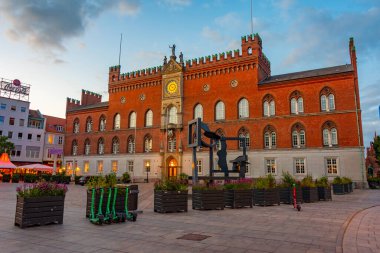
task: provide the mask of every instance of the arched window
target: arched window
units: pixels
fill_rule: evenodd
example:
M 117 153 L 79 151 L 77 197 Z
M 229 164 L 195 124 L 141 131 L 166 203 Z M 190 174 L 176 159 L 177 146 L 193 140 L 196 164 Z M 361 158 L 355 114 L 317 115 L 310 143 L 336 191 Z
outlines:
M 98 143 L 98 154 L 100 155 L 104 154 L 104 140 L 103 138 L 99 138 Z
M 171 152 L 175 152 L 176 150 L 176 137 L 174 132 L 172 131 L 174 130 L 169 130 L 168 133 L 168 151 Z
M 263 110 L 264 116 L 268 117 L 270 116 L 274 116 L 275 114 L 275 104 L 274 97 L 272 95 L 268 94 L 264 96 L 263 101 Z
M 331 122 L 332 121 L 328 121 L 323 124 L 322 129 L 323 145 L 328 147 L 337 146 L 338 144 L 338 134 L 337 129 L 335 123 Z
M 146 135 L 144 139 L 144 151 L 147 152 L 147 153 L 152 151 L 152 137 L 150 135 Z
M 93 125 L 92 118 L 90 117 L 88 117 L 86 121 L 86 132 L 88 133 L 92 131 L 92 123 Z
M 135 153 L 135 140 L 134 136 L 130 135 L 128 138 L 127 143 L 128 147 L 127 145 L 128 153 L 131 153 L 129 154 Z
M 304 112 L 303 99 L 300 92 L 296 90 L 297 91 L 293 91 L 290 96 L 291 112 L 291 114 L 297 114 L 302 113 Z
M 295 148 L 301 148 L 305 147 L 306 143 L 305 134 L 305 129 L 303 125 L 299 123 L 297 123 L 292 126 L 292 147 Z
M 249 104 L 247 99 L 244 98 L 240 100 L 238 104 L 238 112 L 239 118 L 248 118 L 249 116 Z
M 84 153 L 85 155 L 89 155 L 90 153 L 90 148 L 91 148 L 90 144 L 90 140 L 88 139 L 86 139 L 84 145 L 84 149 L 85 147 Z
M 116 137 L 115 136 L 112 140 L 112 154 L 118 154 L 119 152 L 119 139 Z
M 221 120 L 225 120 L 225 106 L 223 102 L 221 101 L 220 101 L 216 104 L 215 109 L 215 119 L 216 121 Z
M 277 144 L 277 140 L 276 131 L 274 127 L 270 125 L 269 125 L 264 128 L 264 147 L 267 149 L 272 149 L 276 148 Z
M 153 126 L 153 114 L 152 110 L 148 110 L 146 113 L 145 118 L 145 125 L 146 127 L 150 127 Z
M 335 98 L 333 90 L 329 87 L 326 86 L 321 90 L 320 95 L 321 111 L 331 111 L 335 110 Z
M 121 122 L 121 118 L 119 113 L 117 113 L 114 118 L 114 130 L 116 130 L 120 129 Z
M 78 147 L 77 140 L 73 140 L 72 145 L 72 155 L 75 156 L 79 153 L 76 151 L 78 151 Z
M 177 124 L 177 108 L 174 106 L 172 106 L 169 110 L 169 122 L 167 123 L 172 124 Z
M 197 104 L 194 109 L 194 119 L 199 118 L 201 118 L 202 122 L 203 120 L 203 106 L 201 104 Z
M 106 119 L 104 115 L 103 114 L 100 118 L 99 123 L 99 131 L 102 132 L 106 130 Z
M 129 117 L 129 128 L 136 128 L 136 112 L 132 112 Z
M 250 146 L 250 135 L 247 129 L 243 127 L 239 130 L 238 134 L 239 138 L 245 138 L 245 142 L 247 150 Z M 239 140 L 238 143 L 238 145 L 239 149 L 243 149 L 243 141 Z
M 79 120 L 77 117 L 74 121 L 73 126 L 73 133 L 79 133 Z

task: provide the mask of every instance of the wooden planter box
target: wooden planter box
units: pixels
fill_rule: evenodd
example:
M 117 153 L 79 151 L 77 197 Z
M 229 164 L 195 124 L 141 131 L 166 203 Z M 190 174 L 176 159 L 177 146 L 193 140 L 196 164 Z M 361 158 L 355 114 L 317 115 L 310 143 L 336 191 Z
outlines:
M 350 184 L 346 183 L 344 184 L 343 185 L 344 193 L 350 193 L 349 189 L 349 185 Z
M 63 224 L 64 202 L 65 196 L 52 196 L 38 197 L 26 198 L 17 196 L 16 212 L 15 217 L 15 225 L 19 226 L 20 228 L 24 228 L 29 226 L 38 225 L 44 225 L 52 223 Z
M 192 209 L 207 210 L 219 209 L 223 210 L 224 208 L 224 191 L 222 190 L 193 190 L 192 193 Z
M 270 189 L 253 189 L 253 201 L 254 205 L 266 206 L 273 205 L 280 205 L 280 200 L 279 189 L 277 188 L 274 188 Z
M 353 183 L 349 183 L 348 185 L 348 189 L 349 193 L 353 192 Z
M 285 188 L 278 188 L 280 199 L 280 203 L 287 204 L 293 204 L 293 189 L 292 187 L 289 187 Z M 297 203 L 303 203 L 302 188 L 298 186 L 296 188 L 296 199 Z
M 245 207 L 250 206 L 248 207 L 253 207 L 252 194 L 252 189 L 236 190 L 238 189 L 234 190 L 224 190 L 224 203 L 225 207 L 238 208 Z
M 303 197 L 304 202 L 309 203 L 315 202 L 319 201 L 318 190 L 318 188 L 316 187 L 302 187 L 302 191 Z
M 128 201 L 128 209 L 129 211 L 133 211 L 137 210 L 138 206 L 138 185 L 132 185 L 128 186 L 129 190 Z M 125 210 L 125 193 L 121 194 L 118 194 L 116 201 L 115 208 L 116 206 L 116 212 L 124 212 Z M 89 217 L 91 209 L 92 191 L 93 190 L 87 190 L 86 214 L 86 217 Z M 102 213 L 105 214 L 106 212 L 107 203 L 108 197 L 108 189 L 104 189 L 103 201 L 102 206 Z M 95 213 L 97 213 L 98 212 L 100 196 L 100 191 L 97 191 L 95 197 Z M 111 208 L 112 210 L 113 193 L 112 194 L 111 204 Z M 119 188 L 118 191 L 122 189 L 124 188 Z
M 344 184 L 334 184 L 332 185 L 333 187 L 333 193 L 337 195 L 345 194 L 344 188 Z
M 178 212 L 182 211 L 187 212 L 188 208 L 188 192 L 187 190 L 183 191 L 171 191 L 155 190 L 154 193 L 154 212 L 164 213 L 171 212 Z
M 331 187 L 318 187 L 318 194 L 319 200 L 323 200 L 327 201 L 328 200 L 332 200 L 331 189 Z

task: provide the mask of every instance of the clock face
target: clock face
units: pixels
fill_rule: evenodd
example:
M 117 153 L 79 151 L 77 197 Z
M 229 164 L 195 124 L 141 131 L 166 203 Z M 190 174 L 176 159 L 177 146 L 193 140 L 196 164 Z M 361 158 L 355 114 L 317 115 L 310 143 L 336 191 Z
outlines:
M 177 90 L 177 83 L 175 81 L 171 81 L 167 84 L 167 88 L 166 88 L 168 93 L 171 94 L 175 93 Z

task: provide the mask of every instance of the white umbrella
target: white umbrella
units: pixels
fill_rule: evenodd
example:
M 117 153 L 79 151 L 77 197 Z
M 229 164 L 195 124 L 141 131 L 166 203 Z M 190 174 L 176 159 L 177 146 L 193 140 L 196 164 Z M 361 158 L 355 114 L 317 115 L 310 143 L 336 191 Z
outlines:
M 19 166 L 19 168 L 28 169 L 32 169 L 42 171 L 53 171 L 53 167 L 47 165 L 41 164 L 35 163 L 37 164 L 31 164 L 27 165 Z

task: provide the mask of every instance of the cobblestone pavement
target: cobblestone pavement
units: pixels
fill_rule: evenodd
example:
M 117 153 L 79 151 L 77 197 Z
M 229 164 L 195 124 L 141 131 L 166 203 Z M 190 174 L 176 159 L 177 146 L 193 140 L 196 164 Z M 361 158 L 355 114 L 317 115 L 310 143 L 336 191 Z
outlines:
M 301 252 L 315 253 L 320 252 L 380 252 L 380 191 L 372 190 L 357 190 L 347 195 L 333 196 L 333 201 L 304 204 L 300 213 L 288 205 L 234 209 L 227 208 L 222 211 L 197 211 L 190 208 L 187 213 L 158 214 L 153 212 L 153 184 L 140 184 L 139 207 L 142 212 L 135 223 L 131 222 L 99 226 L 91 224 L 85 217 L 86 191 L 82 186 L 70 185 L 65 202 L 64 221 L 62 225 L 51 225 L 21 229 L 14 224 L 17 184 L 0 183 L 0 253 L 17 252 L 40 252 L 44 253 L 55 252 L 157 252 L 288 252 L 296 253 Z M 210 236 L 201 241 L 177 239 L 185 234 L 197 234 Z

